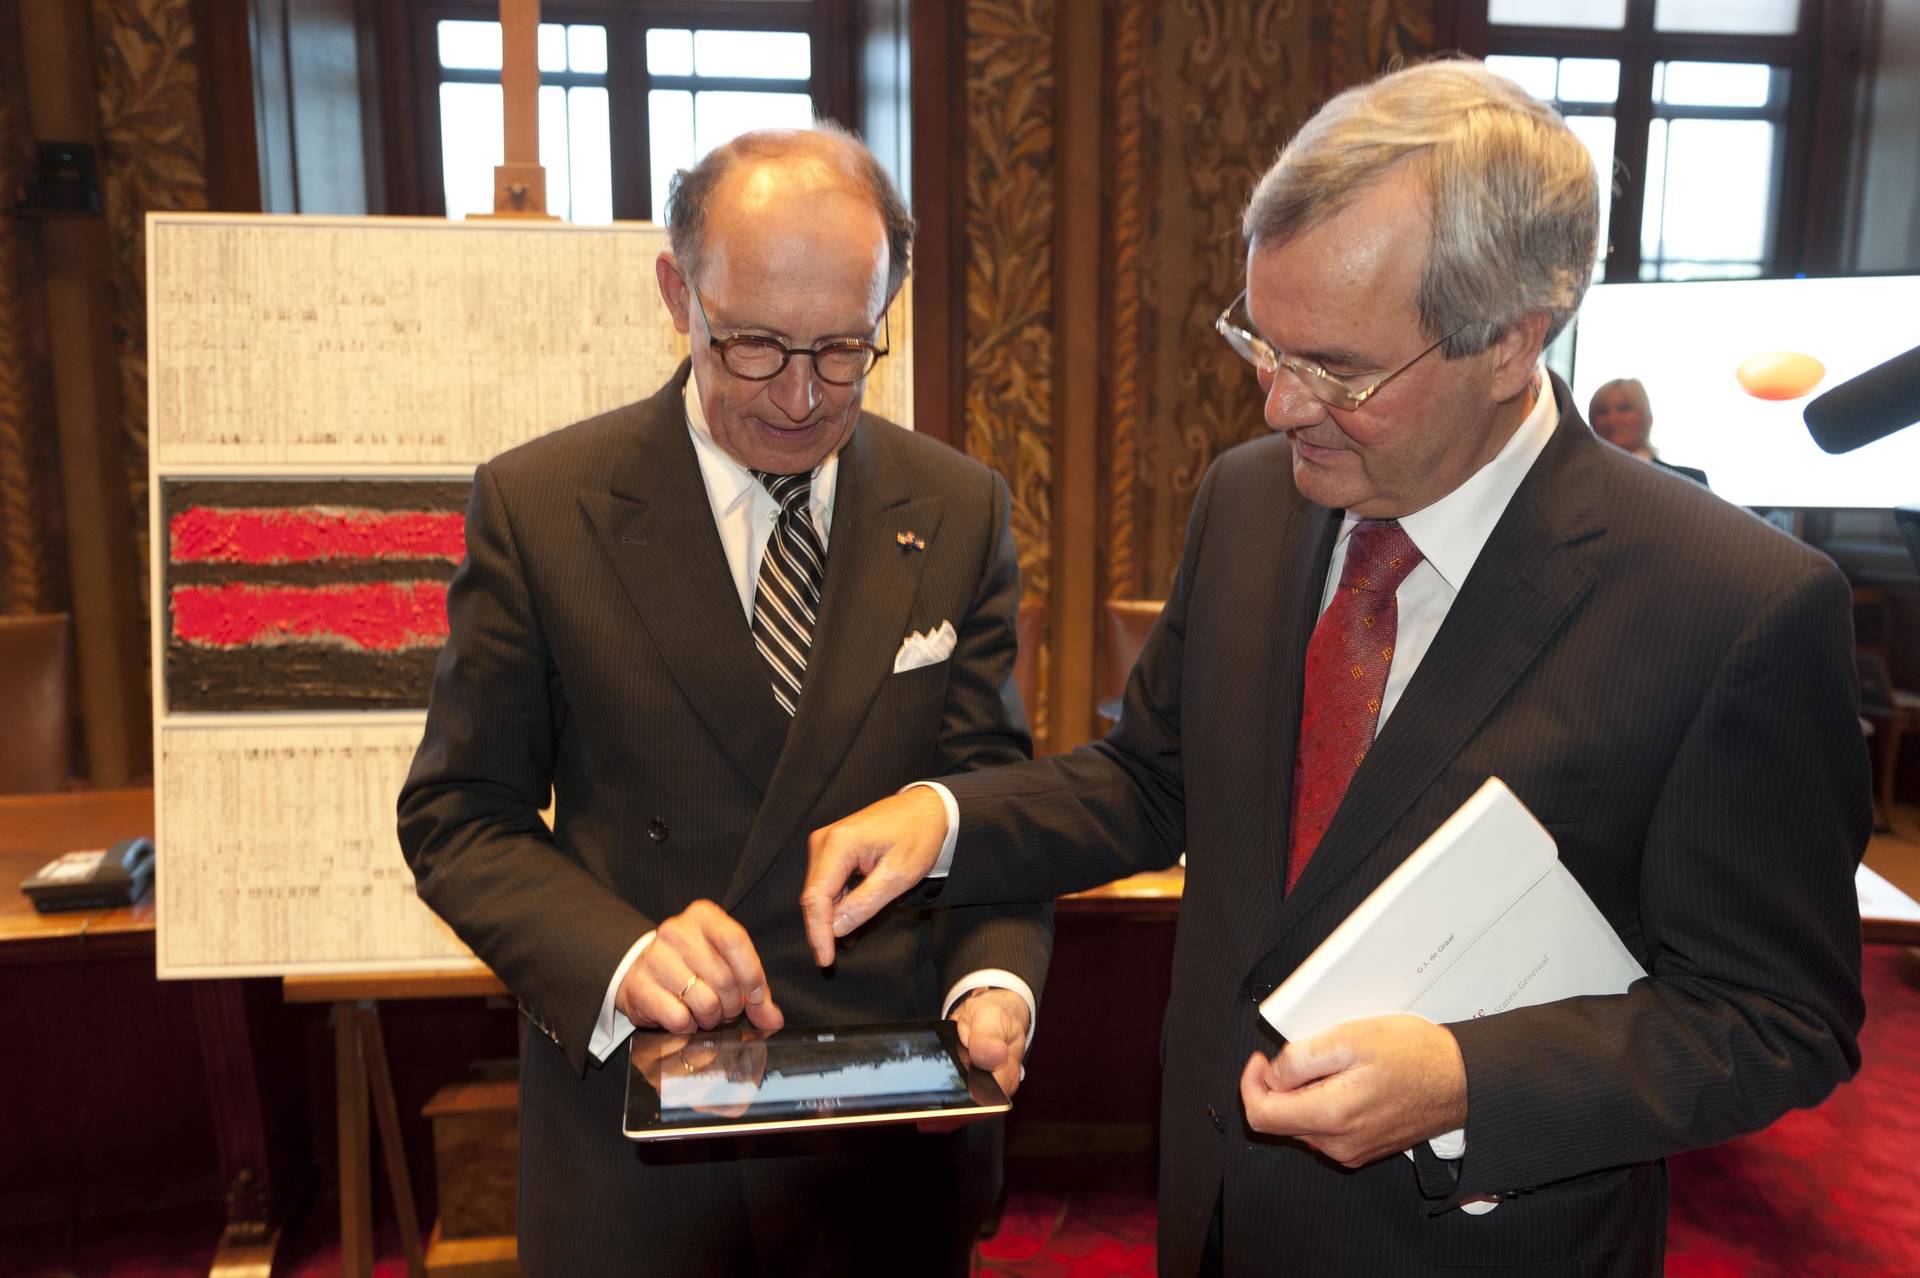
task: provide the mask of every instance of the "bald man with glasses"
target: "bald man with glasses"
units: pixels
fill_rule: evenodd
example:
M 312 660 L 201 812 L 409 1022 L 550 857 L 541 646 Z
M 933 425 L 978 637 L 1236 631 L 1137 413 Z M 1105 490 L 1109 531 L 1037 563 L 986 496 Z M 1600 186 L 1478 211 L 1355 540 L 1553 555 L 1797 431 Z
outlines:
M 1105 740 L 1063 755 L 919 786 L 817 833 L 803 907 L 818 960 L 882 901 L 901 895 L 943 906 L 1042 898 L 1188 858 L 1162 1056 L 1159 1264 L 1164 1275 L 1659 1275 L 1665 1240 L 1666 1156 L 1761 1128 L 1790 1107 L 1816 1104 L 1858 1067 L 1860 933 L 1852 876 L 1871 827 L 1867 760 L 1856 720 L 1849 586 L 1831 562 L 1701 489 L 1598 442 L 1540 353 L 1577 310 L 1595 261 L 1599 203 L 1592 159 L 1557 114 L 1475 63 L 1459 59 L 1410 68 L 1340 94 L 1307 123 L 1260 182 L 1244 215 L 1248 287 L 1216 325 L 1258 378 L 1271 436 L 1225 452 L 1200 484 L 1170 596 L 1127 684 L 1120 721 Z M 1490 776 L 1501 777 L 1552 833 L 1565 864 L 1648 974 L 1623 994 L 1570 999 L 1443 1026 L 1408 1015 L 1361 1019 L 1281 1045 L 1257 1005 Z
M 400 838 L 423 897 L 505 982 L 533 1027 L 521 1049 L 519 1263 L 528 1276 L 963 1274 L 999 1178 L 999 1125 L 936 1134 L 907 1128 L 635 1146 L 621 1135 L 628 1037 L 635 1028 L 681 1033 L 737 1022 L 762 1029 L 953 1018 L 974 1059 L 1015 1093 L 1050 953 L 1051 905 L 1019 904 L 949 912 L 883 911 L 828 974 L 812 964 L 792 902 L 802 886 L 808 831 L 916 779 L 1027 758 L 1031 746 L 1013 673 L 1019 585 L 1006 484 L 981 464 L 860 410 L 866 378 L 889 345 L 884 314 L 906 273 L 913 220 L 874 158 L 851 136 L 826 125 L 810 132 L 745 134 L 678 176 L 668 208 L 671 244 L 652 281 L 693 353 L 656 396 L 519 447 L 479 468 L 468 511 L 466 559 L 449 590 L 450 637 L 437 670 L 424 738 L 400 800 Z M 552 790 L 554 826 L 539 818 Z

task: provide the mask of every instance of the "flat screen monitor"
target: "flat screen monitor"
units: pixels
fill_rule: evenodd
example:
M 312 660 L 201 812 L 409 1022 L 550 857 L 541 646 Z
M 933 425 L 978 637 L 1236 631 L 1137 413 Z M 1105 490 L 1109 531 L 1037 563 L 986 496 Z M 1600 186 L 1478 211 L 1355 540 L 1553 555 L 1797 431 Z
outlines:
M 1847 454 L 1830 456 L 1813 443 L 1802 417 L 1809 399 L 1920 343 L 1920 275 L 1864 277 L 1599 285 L 1590 289 L 1571 334 L 1571 383 L 1583 417 L 1594 392 L 1613 377 L 1636 377 L 1645 385 L 1653 414 L 1651 442 L 1663 460 L 1705 470 L 1715 493 L 1738 504 L 1755 508 L 1888 507 L 1920 501 L 1920 428 L 1910 428 Z M 1565 375 L 1564 354 L 1549 360 Z

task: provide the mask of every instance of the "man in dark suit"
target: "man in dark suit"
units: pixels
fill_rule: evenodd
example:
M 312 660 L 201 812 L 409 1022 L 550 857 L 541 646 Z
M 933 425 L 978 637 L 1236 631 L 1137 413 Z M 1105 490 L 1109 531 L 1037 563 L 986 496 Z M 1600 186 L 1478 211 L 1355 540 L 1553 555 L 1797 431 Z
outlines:
M 1859 927 L 1851 875 L 1869 833 L 1868 770 L 1856 718 L 1847 584 L 1830 562 L 1700 489 L 1598 443 L 1538 355 L 1577 307 L 1594 261 L 1598 200 L 1592 161 L 1556 114 L 1472 61 L 1416 66 L 1338 96 L 1304 127 L 1259 185 L 1246 214 L 1248 293 L 1220 318 L 1221 334 L 1256 367 L 1273 435 L 1223 455 L 1198 490 L 1175 582 L 1106 740 L 1061 756 L 946 781 L 952 801 L 917 787 L 816 834 L 803 908 L 818 959 L 878 903 L 946 870 L 939 905 L 1033 898 L 1188 859 L 1163 1039 L 1159 1263 L 1166 1274 L 1659 1274 L 1664 1240 L 1666 1155 L 1760 1128 L 1790 1106 L 1815 1104 L 1857 1067 Z M 1621 995 L 1580 997 L 1441 1027 L 1408 1015 L 1355 1020 L 1275 1050 L 1256 1005 L 1489 776 L 1501 777 L 1550 829 L 1565 863 L 1650 976 Z
M 908 1129 L 636 1147 L 620 1133 L 629 1030 L 710 1028 L 743 1015 L 758 1027 L 954 1017 L 978 1062 L 1015 1090 L 1051 945 L 1050 905 L 881 914 L 829 975 L 812 965 L 792 906 L 805 870 L 805 832 L 919 778 L 1023 759 L 1031 750 L 1013 674 L 1018 581 L 1006 486 L 983 465 L 859 410 L 865 376 L 882 353 L 884 310 L 904 277 L 913 221 L 874 158 L 848 134 L 822 130 L 741 137 L 677 178 L 657 285 L 693 356 L 657 395 L 509 451 L 478 469 L 468 514 L 466 560 L 448 592 L 451 633 L 437 671 L 425 735 L 399 803 L 401 840 L 423 897 L 500 976 L 536 1028 L 521 1050 L 519 1261 L 529 1275 L 891 1273 L 910 1255 L 916 1272 L 963 1273 L 998 1170 L 997 1129 L 926 1134 Z M 856 1233 L 835 1223 L 878 1196 L 884 1220 Z M 552 789 L 552 830 L 539 817 Z

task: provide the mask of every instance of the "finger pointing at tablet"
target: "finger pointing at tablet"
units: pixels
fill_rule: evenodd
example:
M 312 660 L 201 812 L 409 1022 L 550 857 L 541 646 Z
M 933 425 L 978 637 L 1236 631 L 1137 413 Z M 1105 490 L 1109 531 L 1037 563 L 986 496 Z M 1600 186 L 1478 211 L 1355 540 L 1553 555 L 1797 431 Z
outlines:
M 628 971 L 615 1000 L 620 1011 L 637 1027 L 656 1027 L 675 1032 L 709 1029 L 744 1014 L 754 1026 L 770 1032 L 784 1025 L 784 1016 L 772 998 L 763 966 L 746 930 L 713 901 L 696 900 L 683 911 L 659 924 L 655 937 Z
M 814 831 L 809 837 L 809 869 L 800 902 L 808 939 L 816 962 L 824 968 L 833 961 L 835 942 L 872 918 L 882 907 L 918 885 L 935 865 L 947 834 L 946 806 L 931 789 L 916 786 L 878 802 L 834 824 Z M 855 874 L 865 876 L 857 887 L 848 887 Z

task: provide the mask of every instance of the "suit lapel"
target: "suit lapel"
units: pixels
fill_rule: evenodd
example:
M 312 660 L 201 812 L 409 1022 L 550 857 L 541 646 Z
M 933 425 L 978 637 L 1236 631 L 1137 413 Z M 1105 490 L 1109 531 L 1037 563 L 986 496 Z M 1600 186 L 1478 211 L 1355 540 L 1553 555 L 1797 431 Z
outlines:
M 749 783 L 765 793 L 774 775 L 785 735 L 785 717 L 770 693 L 765 667 L 753 643 L 717 531 L 696 454 L 687 433 L 682 395 L 689 366 L 684 364 L 673 382 L 637 409 L 639 419 L 632 447 L 617 467 L 607 491 L 583 491 L 579 498 L 634 610 L 672 674 L 675 684 Z
M 907 632 L 926 552 L 904 550 L 895 535 L 910 530 L 931 547 L 942 519 L 944 500 L 938 495 L 915 496 L 886 447 L 884 432 L 897 428 L 864 417 L 840 457 L 819 618 L 812 641 L 812 657 L 786 744 L 721 905 L 731 910 L 786 847 L 845 756 L 891 671 L 894 657 Z
M 1280 914 L 1276 932 L 1261 952 L 1282 941 L 1340 881 L 1366 865 L 1400 817 L 1460 751 L 1588 594 L 1596 578 L 1570 547 L 1604 530 L 1600 469 L 1593 439 L 1575 413 L 1566 409 L 1552 439 L 1494 529 L 1422 662 L 1352 781 L 1348 795 Z M 1556 378 L 1555 386 L 1563 405 L 1571 398 Z M 1390 867 L 1373 867 L 1382 876 Z

